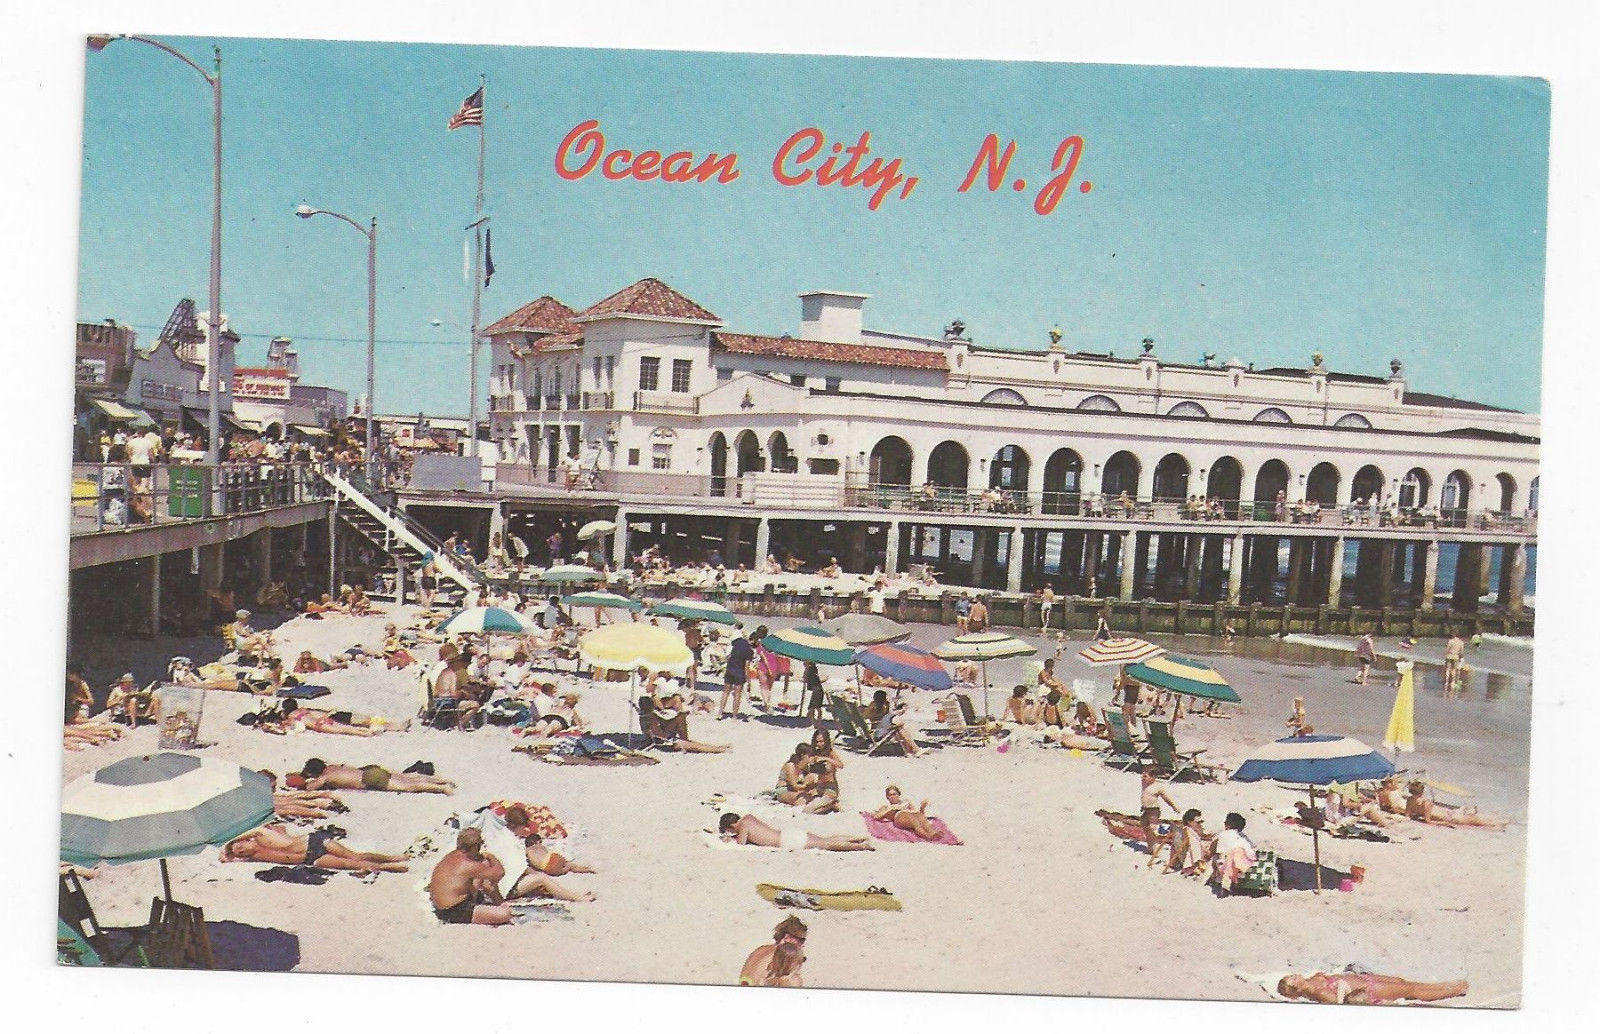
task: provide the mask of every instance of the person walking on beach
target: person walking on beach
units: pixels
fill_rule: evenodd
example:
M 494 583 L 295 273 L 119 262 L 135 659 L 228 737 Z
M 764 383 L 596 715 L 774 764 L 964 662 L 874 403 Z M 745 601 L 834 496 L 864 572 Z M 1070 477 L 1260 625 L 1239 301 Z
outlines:
M 1053 608 L 1057 598 L 1051 586 L 1047 584 L 1040 591 L 1039 602 L 1041 623 L 1040 628 L 1041 634 L 1048 633 Z
M 1359 670 L 1355 683 L 1362 685 L 1368 684 L 1369 673 L 1376 660 L 1375 646 L 1372 633 L 1369 629 L 1358 642 L 1356 650 L 1356 660 L 1359 666 Z
M 725 667 L 724 686 L 718 710 L 718 721 L 727 715 L 727 706 L 731 695 L 733 702 L 733 717 L 742 719 L 742 702 L 748 675 L 748 666 L 753 654 L 753 648 L 741 630 L 735 636 L 730 647 Z
M 741 970 L 739 981 L 741 986 L 778 987 L 802 987 L 801 969 L 805 960 L 803 951 L 807 933 L 807 925 L 796 916 L 789 915 L 779 923 L 773 932 L 773 943 L 759 946 L 748 955 Z
M 1460 687 L 1460 670 L 1465 648 L 1465 642 L 1457 631 L 1453 631 L 1445 646 L 1444 657 L 1443 690 L 1445 698 L 1452 699 L 1459 695 Z
M 1109 612 L 1107 608 L 1102 608 L 1097 617 L 1097 626 L 1094 635 L 1094 640 L 1099 641 L 1112 638 L 1113 634 L 1109 624 L 1108 616 Z

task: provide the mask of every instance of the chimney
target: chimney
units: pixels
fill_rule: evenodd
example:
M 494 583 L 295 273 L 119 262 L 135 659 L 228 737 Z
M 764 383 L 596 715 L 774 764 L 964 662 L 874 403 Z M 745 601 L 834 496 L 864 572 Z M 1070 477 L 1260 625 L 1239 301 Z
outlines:
M 803 339 L 849 344 L 862 344 L 862 311 L 865 300 L 871 295 L 837 291 L 811 291 L 799 295 L 802 302 L 802 311 L 799 336 Z

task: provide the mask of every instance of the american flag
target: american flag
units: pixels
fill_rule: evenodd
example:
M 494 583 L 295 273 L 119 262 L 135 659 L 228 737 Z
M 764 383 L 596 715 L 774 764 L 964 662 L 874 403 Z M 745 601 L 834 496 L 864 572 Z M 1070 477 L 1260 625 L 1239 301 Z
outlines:
M 484 90 L 481 85 L 477 90 L 463 101 L 460 110 L 449 119 L 448 130 L 452 131 L 461 127 L 471 125 L 483 125 L 483 115 Z

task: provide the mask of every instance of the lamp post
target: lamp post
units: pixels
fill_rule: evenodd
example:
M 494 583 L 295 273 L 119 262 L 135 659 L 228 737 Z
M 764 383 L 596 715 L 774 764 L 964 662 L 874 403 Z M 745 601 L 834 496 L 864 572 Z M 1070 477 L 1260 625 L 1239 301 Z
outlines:
M 209 311 L 207 324 L 208 412 L 208 438 L 205 462 L 212 466 L 219 462 L 220 430 L 221 358 L 220 354 L 221 284 L 221 220 L 222 92 L 220 47 L 214 47 L 214 71 L 210 73 L 183 53 L 158 40 L 136 35 L 90 35 L 85 41 L 90 51 L 99 52 L 115 40 L 124 39 L 148 45 L 169 54 L 194 70 L 205 80 L 211 89 L 213 108 L 213 129 L 212 150 L 213 172 L 212 225 L 210 246 Z
M 375 405 L 375 306 L 377 220 L 374 216 L 366 227 L 346 215 L 301 204 L 296 209 L 296 215 L 303 219 L 309 219 L 317 215 L 327 215 L 343 221 L 353 227 L 368 239 L 367 298 L 366 405 L 365 439 L 366 474 L 369 485 L 377 488 L 374 415 Z

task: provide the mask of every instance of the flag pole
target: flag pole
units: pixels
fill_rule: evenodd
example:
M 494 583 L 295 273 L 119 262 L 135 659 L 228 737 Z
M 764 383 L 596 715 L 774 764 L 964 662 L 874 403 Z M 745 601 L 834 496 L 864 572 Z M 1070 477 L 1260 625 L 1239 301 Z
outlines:
M 483 101 L 483 112 L 479 119 L 480 141 L 478 161 L 474 227 L 475 243 L 472 273 L 473 289 L 469 373 L 468 455 L 476 457 L 478 453 L 478 362 L 483 260 L 484 190 L 486 146 L 486 77 L 480 74 L 480 88 Z

